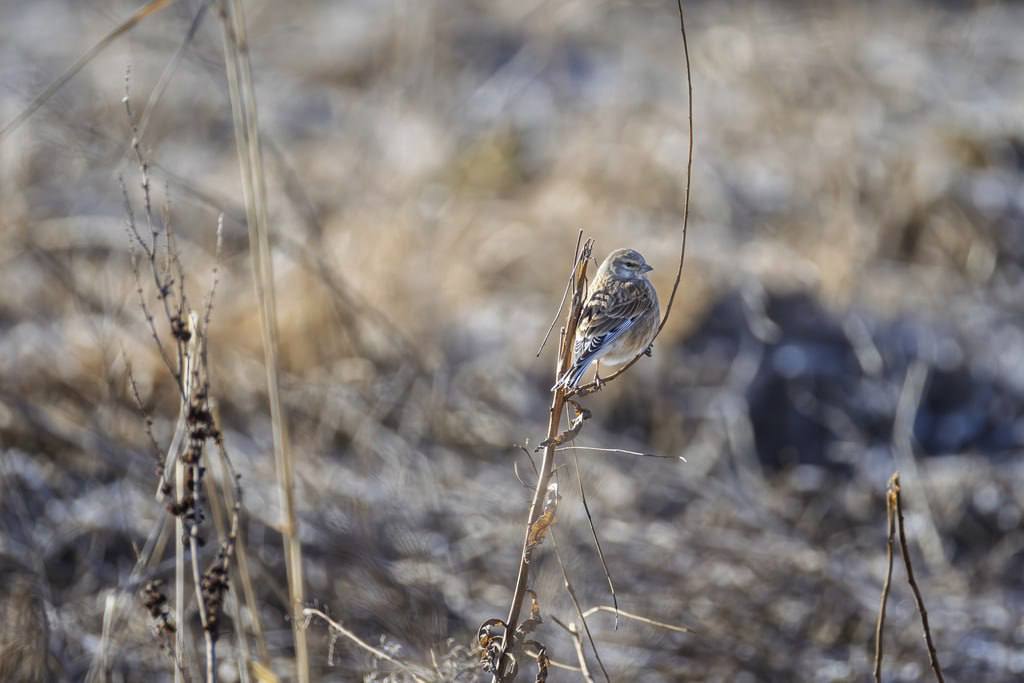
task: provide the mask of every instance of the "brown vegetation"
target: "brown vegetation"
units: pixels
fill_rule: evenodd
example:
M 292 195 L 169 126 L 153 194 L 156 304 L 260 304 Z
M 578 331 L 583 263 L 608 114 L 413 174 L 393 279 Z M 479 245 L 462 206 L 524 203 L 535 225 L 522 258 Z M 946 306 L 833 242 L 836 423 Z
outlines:
M 1016 94 L 1024 89 L 1019 6 L 704 3 L 687 7 L 697 121 L 691 243 L 678 299 L 653 352 L 583 405 L 593 415 L 565 451 L 542 489 L 525 454 L 544 436 L 555 338 L 536 361 L 581 227 L 598 256 L 626 243 L 647 255 L 663 297 L 672 286 L 687 168 L 686 91 L 673 3 L 243 3 L 237 2 L 73 3 L 56 0 L 0 10 L 0 127 L 8 124 L 83 54 L 91 57 L 0 142 L 0 679 L 172 680 L 173 676 L 227 680 L 309 680 L 484 681 L 477 645 L 501 658 L 502 623 L 522 632 L 521 680 L 838 681 L 869 678 L 887 559 L 882 523 L 888 474 L 901 470 L 906 539 L 901 552 L 927 604 L 933 654 L 923 644 L 914 590 L 894 576 L 885 603 L 883 680 L 916 682 L 940 671 L 951 680 L 1000 683 L 1021 676 L 1023 491 L 1019 311 L 1024 255 L 1022 134 Z M 180 266 L 136 250 L 153 328 L 140 310 L 118 174 L 147 241 L 146 205 L 159 228 L 171 224 Z M 196 310 L 207 357 L 195 391 L 178 360 L 188 355 Z M 171 513 L 155 499 L 154 442 L 174 489 Z M 196 462 L 165 458 L 179 428 L 195 442 Z M 181 289 L 167 312 L 151 266 Z M 522 590 L 513 589 L 524 542 L 533 552 Z M 123 72 L 131 65 L 133 116 L 123 115 Z M 537 492 L 547 522 L 522 525 Z M 202 301 L 219 280 L 208 326 Z M 153 531 L 175 519 L 191 534 Z M 220 454 L 229 450 L 241 489 Z

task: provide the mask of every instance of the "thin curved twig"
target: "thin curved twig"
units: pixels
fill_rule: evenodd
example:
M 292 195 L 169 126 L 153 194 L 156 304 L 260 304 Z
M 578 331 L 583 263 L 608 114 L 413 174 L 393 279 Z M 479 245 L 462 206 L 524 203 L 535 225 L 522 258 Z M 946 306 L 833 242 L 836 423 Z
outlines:
M 688 98 L 688 149 L 685 191 L 684 195 L 682 232 L 679 262 L 671 292 L 666 306 L 665 313 L 658 327 L 652 342 L 660 335 L 669 318 L 678 289 L 681 281 L 685 258 L 688 227 L 688 221 L 692 176 L 694 141 L 693 110 L 693 93 L 691 67 L 682 1 L 677 1 L 685 64 Z M 607 377 L 602 378 L 600 384 L 596 381 L 579 387 L 566 396 L 570 397 L 594 393 L 622 374 L 648 352 L 645 348 L 626 364 Z
M 618 630 L 619 623 L 618 614 L 618 602 L 614 584 L 603 550 L 588 502 L 582 478 L 581 469 L 579 463 L 578 456 L 574 451 L 573 456 L 579 489 L 584 510 L 587 517 L 594 541 L 599 559 L 608 584 L 613 603 L 616 616 L 615 620 L 614 629 Z
M 605 605 L 598 605 L 590 608 L 582 613 L 584 620 L 597 613 L 601 612 L 614 613 L 618 619 L 619 616 L 656 627 L 680 633 L 693 633 L 693 630 L 685 626 L 675 625 L 662 622 L 621 610 L 611 606 Z
M 556 617 L 552 616 L 553 621 L 564 630 L 570 634 L 579 664 L 579 667 L 573 667 L 578 672 L 585 683 L 595 683 L 592 675 L 587 664 L 582 642 L 579 632 L 573 621 L 568 624 L 564 623 Z
M 569 293 L 572 287 L 576 261 L 577 261 L 584 233 L 581 228 L 578 233 L 576 248 L 574 253 L 573 268 L 568 279 L 558 308 L 534 357 L 539 358 L 545 347 L 563 309 Z
M 305 608 L 301 611 L 304 618 L 303 628 L 307 628 L 313 617 L 317 617 L 324 621 L 333 632 L 348 639 L 377 658 L 388 662 L 410 675 L 415 682 L 426 683 L 423 677 L 425 674 L 416 667 L 405 663 L 366 642 L 318 609 L 312 608 Z
M 617 453 L 626 455 L 677 460 L 684 462 L 688 462 L 684 456 L 677 456 L 636 451 L 624 449 L 587 446 L 582 446 L 574 444 L 573 445 L 561 447 L 556 449 L 557 451 L 576 450 L 581 450 L 598 452 Z
M 555 555 L 562 573 L 565 588 L 575 608 L 581 624 L 590 644 L 599 667 L 607 683 L 611 683 L 610 677 L 601 658 L 595 641 L 588 625 L 574 588 L 570 580 L 565 566 L 560 554 L 553 530 L 551 536 Z M 585 668 L 585 659 L 582 649 L 582 642 L 577 645 L 581 668 Z M 574 629 L 567 629 L 572 633 Z

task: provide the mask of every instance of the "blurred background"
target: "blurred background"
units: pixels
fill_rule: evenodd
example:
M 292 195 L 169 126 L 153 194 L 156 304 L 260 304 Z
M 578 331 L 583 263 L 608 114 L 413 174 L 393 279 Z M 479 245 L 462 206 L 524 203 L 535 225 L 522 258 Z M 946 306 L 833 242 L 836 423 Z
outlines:
M 885 568 L 885 486 L 894 469 L 902 472 L 911 549 L 943 667 L 951 681 L 1004 682 L 1024 679 L 1024 421 L 1024 40 L 1024 6 L 994 2 L 722 2 L 687 3 L 696 131 L 688 255 L 676 306 L 653 354 L 585 404 L 594 411 L 577 444 L 685 457 L 687 462 L 579 450 L 582 477 L 622 609 L 696 631 L 682 635 L 600 613 L 588 620 L 613 681 L 866 681 L 872 666 L 874 625 Z M 283 399 L 293 439 L 307 597 L 366 640 L 405 660 L 439 664 L 452 680 L 481 680 L 468 653 L 480 622 L 508 611 L 530 493 L 523 445 L 543 438 L 555 347 L 535 356 L 563 289 L 579 230 L 596 241 L 595 256 L 629 245 L 647 256 L 664 305 L 677 265 L 687 153 L 686 81 L 675 4 L 669 0 L 360 0 L 275 2 L 245 2 L 267 175 L 280 328 Z M 161 509 L 144 425 L 126 382 L 128 357 L 161 446 L 167 447 L 177 413 L 175 389 L 138 308 L 118 176 L 139 200 L 123 99 L 126 68 L 138 117 L 204 3 L 180 0 L 118 39 L 0 145 L 0 572 L 0 597 L 27 650 L 51 680 L 81 680 L 98 650 L 105 599 L 125 580 Z M 266 384 L 219 22 L 215 9 L 203 17 L 148 119 L 141 145 L 151 160 L 155 205 L 168 203 L 195 301 L 211 286 L 218 214 L 224 212 L 224 245 L 209 345 L 214 398 L 245 493 L 244 531 L 273 670 L 288 679 L 292 655 Z M 0 5 L 0 123 L 5 123 L 138 5 L 126 0 L 9 0 Z M 561 470 L 557 541 L 583 606 L 611 604 L 569 458 Z M 911 593 L 897 564 L 887 625 L 885 681 L 921 681 L 931 676 Z M 172 668 L 137 600 L 117 638 L 112 680 L 169 680 Z M 543 546 L 532 565 L 544 623 L 535 634 L 557 661 L 576 662 L 570 639 L 546 617 L 575 618 L 551 546 Z M 320 623 L 309 628 L 314 680 L 403 680 L 343 638 L 329 664 L 327 631 Z M 220 640 L 222 680 L 236 680 L 231 637 Z M 579 680 L 554 668 L 549 681 Z

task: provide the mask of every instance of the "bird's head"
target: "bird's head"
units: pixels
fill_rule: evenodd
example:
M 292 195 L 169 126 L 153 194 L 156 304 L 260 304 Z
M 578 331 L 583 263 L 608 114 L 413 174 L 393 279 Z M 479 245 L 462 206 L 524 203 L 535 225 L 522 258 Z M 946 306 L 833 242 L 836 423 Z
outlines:
M 602 266 L 616 277 L 622 279 L 638 279 L 642 277 L 653 269 L 639 252 L 632 249 L 619 249 L 610 253 Z

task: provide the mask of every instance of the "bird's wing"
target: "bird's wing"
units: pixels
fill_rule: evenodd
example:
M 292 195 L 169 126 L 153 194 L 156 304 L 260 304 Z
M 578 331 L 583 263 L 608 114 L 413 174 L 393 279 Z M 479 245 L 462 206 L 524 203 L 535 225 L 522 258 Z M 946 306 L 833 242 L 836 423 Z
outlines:
M 574 352 L 576 359 L 595 352 L 605 345 L 609 344 L 631 328 L 640 317 L 651 309 L 653 302 L 651 294 L 642 283 L 628 281 L 608 280 L 599 287 L 595 289 L 585 304 L 577 330 L 577 336 Z

